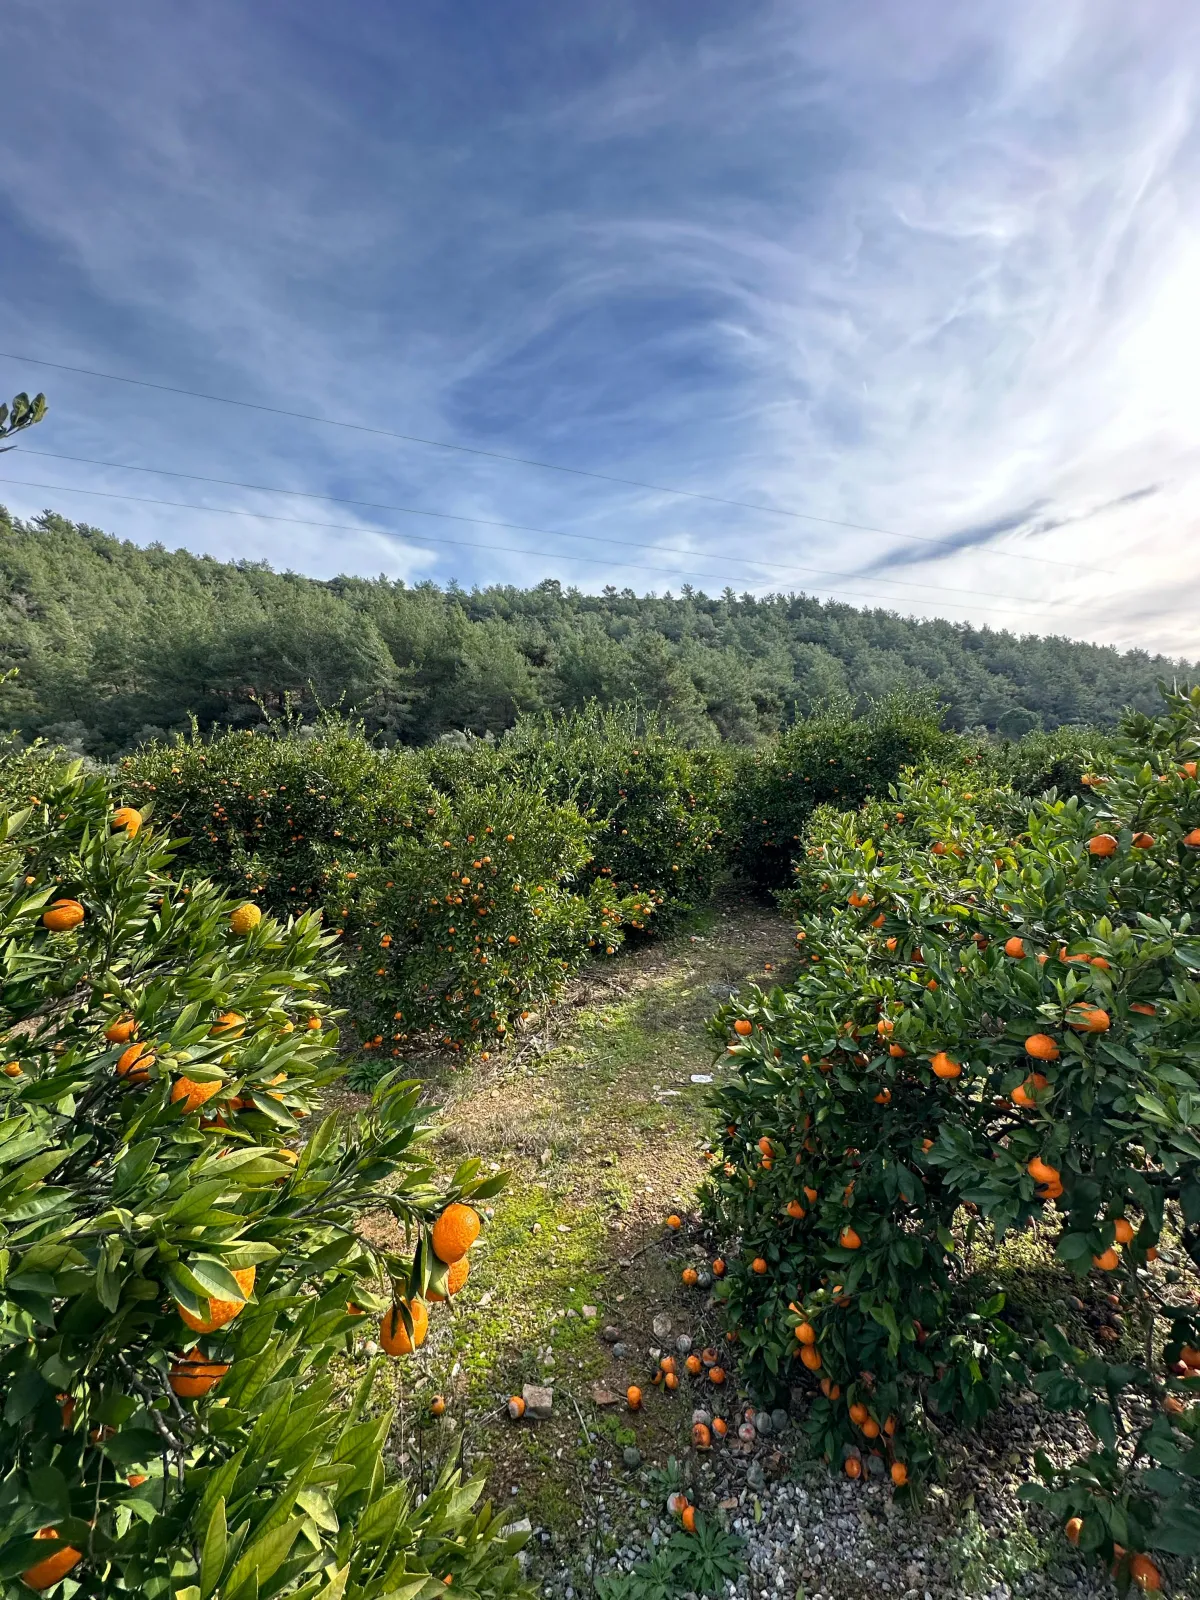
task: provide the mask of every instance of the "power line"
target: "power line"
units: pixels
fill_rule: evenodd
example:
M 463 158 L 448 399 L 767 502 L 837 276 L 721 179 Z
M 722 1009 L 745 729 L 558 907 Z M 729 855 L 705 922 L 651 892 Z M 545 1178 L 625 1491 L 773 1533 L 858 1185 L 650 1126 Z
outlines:
M 582 562 L 612 567 L 612 561 L 602 557 L 591 557 L 492 545 L 485 543 L 403 533 L 393 530 L 323 522 L 284 516 L 258 511 L 206 506 L 190 502 L 183 502 L 11 478 L 0 475 L 0 481 L 29 487 L 122 501 L 191 510 L 205 513 L 248 518 L 360 534 L 371 534 L 387 538 L 476 549 L 492 553 L 509 553 L 535 557 L 543 560 Z M 651 566 L 643 563 L 623 562 L 622 565 L 640 570 L 657 572 L 677 578 L 695 578 L 724 582 L 722 575 Z M 843 590 L 855 598 L 874 600 L 892 606 L 905 597 L 872 595 L 859 591 Z M 951 602 L 948 608 L 966 611 L 987 609 L 1009 617 L 1020 614 L 1003 607 L 969 607 Z
M 159 475 L 271 494 L 391 511 L 404 514 L 532 533 L 551 538 L 568 538 L 603 545 L 708 558 L 705 552 L 561 530 L 551 530 L 535 526 L 349 497 L 289 489 L 173 470 L 141 466 L 39 450 L 18 446 L 20 453 L 125 471 Z M 757 559 L 725 556 L 735 562 L 782 573 L 808 573 L 827 577 L 856 579 L 857 575 L 834 569 L 821 569 L 797 563 L 785 564 L 768 562 Z M 981 591 L 910 580 L 898 580 L 876 575 L 874 580 L 907 588 L 932 589 L 936 593 L 957 593 L 979 598 Z M 1012 600 L 1027 606 L 1026 597 L 990 591 L 991 598 Z
M 646 482 L 470 446 L 408 434 L 361 423 L 300 412 L 121 375 L 0 351 L 0 358 L 42 366 L 48 368 L 284 417 L 395 439 L 401 441 L 654 492 L 835 527 L 934 545 L 945 550 L 943 540 L 855 522 L 833 519 L 781 508 Z M 1101 571 L 1085 563 L 1074 563 L 1009 551 L 976 550 L 977 554 L 1065 567 Z

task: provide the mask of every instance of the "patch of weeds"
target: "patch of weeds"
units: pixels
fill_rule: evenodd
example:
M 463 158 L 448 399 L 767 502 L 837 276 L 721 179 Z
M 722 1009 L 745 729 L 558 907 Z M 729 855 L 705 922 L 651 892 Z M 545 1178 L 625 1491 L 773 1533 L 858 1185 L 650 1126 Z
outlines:
M 385 1059 L 358 1056 L 350 1063 L 346 1070 L 343 1082 L 346 1087 L 358 1093 L 371 1093 L 386 1074 L 396 1065 Z
M 596 1589 L 599 1600 L 676 1600 L 685 1593 L 714 1598 L 724 1596 L 728 1582 L 735 1582 L 746 1569 L 740 1555 L 743 1540 L 727 1532 L 714 1522 L 698 1516 L 694 1535 L 678 1531 L 649 1560 L 638 1563 L 629 1574 L 607 1574 L 597 1580 Z
M 1017 1580 L 1047 1565 L 1050 1553 L 1038 1541 L 1019 1515 L 1002 1537 L 989 1533 L 974 1510 L 967 1510 L 963 1516 L 960 1529 L 947 1540 L 946 1548 L 951 1570 L 966 1595 L 983 1592 L 1002 1582 L 1012 1587 Z

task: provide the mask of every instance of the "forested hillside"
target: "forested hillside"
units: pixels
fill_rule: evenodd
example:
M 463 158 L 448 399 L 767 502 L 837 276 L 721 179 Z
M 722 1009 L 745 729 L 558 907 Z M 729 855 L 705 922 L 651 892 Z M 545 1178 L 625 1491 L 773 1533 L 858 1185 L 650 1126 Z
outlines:
M 474 592 L 343 576 L 326 583 L 256 564 L 229 564 L 156 545 L 144 548 L 50 514 L 25 524 L 0 511 L 0 669 L 20 669 L 0 690 L 0 722 L 104 756 L 185 725 L 193 712 L 203 725 L 251 725 L 289 699 L 302 710 L 338 705 L 361 714 L 370 729 L 406 742 L 426 743 L 451 729 L 499 732 L 522 711 L 561 710 L 637 697 L 667 712 L 688 741 L 756 743 L 832 696 L 875 698 L 897 689 L 934 691 L 946 707 L 946 726 L 999 728 L 1010 733 L 1069 723 L 1111 724 L 1125 704 L 1148 711 L 1156 702 L 1156 681 L 1195 670 L 1159 656 L 896 615 L 794 595 L 709 597 L 693 591 L 641 597 L 628 590 L 585 594 L 547 580 L 528 590 L 505 586 Z

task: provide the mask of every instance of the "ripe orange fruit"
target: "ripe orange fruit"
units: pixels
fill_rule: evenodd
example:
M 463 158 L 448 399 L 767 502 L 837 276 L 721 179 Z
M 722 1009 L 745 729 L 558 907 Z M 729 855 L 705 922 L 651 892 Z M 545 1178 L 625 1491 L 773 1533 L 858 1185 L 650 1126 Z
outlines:
M 698 1274 L 696 1270 L 690 1266 L 682 1270 L 681 1276 L 683 1283 L 688 1286 L 694 1286 L 698 1280 Z
M 673 1371 L 665 1373 L 664 1380 L 665 1387 L 669 1390 L 677 1390 L 679 1383 L 679 1379 L 677 1374 Z
M 176 1359 L 169 1371 L 168 1379 L 170 1387 L 176 1395 L 182 1398 L 199 1398 L 211 1391 L 229 1371 L 229 1364 L 209 1360 L 196 1348 Z
M 902 1046 L 893 1042 L 889 1046 L 889 1055 L 894 1058 L 900 1058 L 905 1056 L 906 1052 Z
M 1161 1590 L 1161 1573 L 1152 1559 L 1143 1553 L 1138 1553 L 1131 1559 L 1129 1569 L 1131 1579 L 1145 1591 L 1154 1592 Z
M 430 1236 L 433 1250 L 439 1260 L 451 1264 L 464 1257 L 479 1235 L 481 1224 L 479 1216 L 473 1208 L 462 1203 L 451 1203 L 441 1214 L 435 1223 Z
M 243 1016 L 233 1011 L 227 1011 L 219 1015 L 209 1030 L 211 1035 L 238 1034 L 243 1029 L 245 1020 Z
M 229 923 L 231 930 L 235 935 L 242 936 L 249 934 L 262 920 L 262 911 L 257 905 L 251 902 L 247 902 L 238 907 L 230 914 Z
M 440 1417 L 446 1412 L 446 1401 L 442 1396 L 438 1395 L 433 1398 L 430 1407 L 431 1414 L 435 1417 Z
M 849 1408 L 849 1413 L 851 1421 L 860 1427 L 866 1421 L 869 1415 L 869 1411 L 866 1405 L 861 1402 L 855 1402 Z
M 1004 949 L 1005 953 L 1011 957 L 1016 958 L 1024 957 L 1026 953 L 1024 942 L 1019 936 L 1013 935 L 1005 942 Z
M 803 1365 L 810 1371 L 819 1371 L 823 1363 L 821 1355 L 814 1345 L 805 1344 L 800 1347 L 800 1358 Z
M 1116 1249 L 1110 1246 L 1100 1254 L 1093 1257 L 1093 1264 L 1098 1268 L 1105 1271 L 1115 1270 L 1119 1263 L 1119 1255 Z
M 83 922 L 85 915 L 84 907 L 76 900 L 63 898 L 55 901 L 43 914 L 41 921 L 50 931 L 66 931 L 74 928 Z
M 136 1020 L 131 1017 L 120 1017 L 108 1026 L 104 1034 L 105 1039 L 111 1043 L 126 1043 L 136 1031 L 137 1025 Z
M 694 1376 L 700 1374 L 702 1370 L 702 1363 L 700 1357 L 694 1353 L 688 1355 L 685 1362 L 685 1366 L 688 1373 Z
M 525 1414 L 526 1406 L 523 1397 L 514 1395 L 510 1397 L 507 1403 L 507 1409 L 510 1419 L 519 1420 Z
M 1135 1231 L 1128 1219 L 1122 1217 L 1115 1219 L 1114 1228 L 1116 1242 L 1121 1245 L 1128 1245 L 1134 1239 Z
M 659 1364 L 660 1370 L 665 1373 L 674 1373 L 676 1370 L 676 1362 L 673 1356 L 668 1355 L 661 1358 Z
M 892 1098 L 892 1094 L 890 1089 L 886 1087 L 874 1096 L 874 1103 L 881 1105 L 886 1105 L 890 1103 Z
M 224 1081 L 220 1079 L 201 1081 L 192 1079 L 185 1075 L 177 1079 L 171 1088 L 170 1099 L 172 1103 L 181 1103 L 185 1113 L 189 1115 L 221 1091 Z
M 1101 1008 L 1084 1008 L 1077 1010 L 1073 1008 L 1068 1018 L 1069 1025 L 1076 1030 L 1091 1033 L 1101 1033 L 1107 1031 L 1110 1026 L 1110 1015 Z
M 895 1435 L 897 1424 L 894 1416 L 889 1416 L 885 1421 L 883 1425 L 883 1432 L 889 1438 Z
M 1011 1096 L 1013 1103 L 1022 1108 L 1027 1109 L 1035 1108 L 1037 1104 L 1036 1096 L 1043 1092 L 1048 1086 L 1048 1080 L 1042 1073 L 1033 1073 L 1014 1089 Z
M 907 1468 L 905 1464 L 901 1462 L 894 1462 L 890 1469 L 891 1480 L 896 1487 L 903 1487 L 907 1482 L 908 1477 Z
M 865 1437 L 872 1439 L 877 1438 L 880 1433 L 880 1425 L 872 1418 L 868 1418 L 862 1425 L 862 1431 Z
M 839 1244 L 844 1248 L 851 1250 L 856 1250 L 861 1247 L 861 1238 L 852 1227 L 846 1226 L 839 1236 Z
M 156 1060 L 147 1044 L 135 1043 L 126 1048 L 118 1059 L 115 1070 L 118 1076 L 125 1077 L 133 1084 L 145 1083 L 149 1081 L 149 1068 Z
M 406 1327 L 398 1306 L 393 1305 L 383 1317 L 380 1327 L 380 1345 L 389 1356 L 400 1356 L 412 1353 L 424 1343 L 428 1333 L 429 1319 L 428 1308 L 423 1300 L 415 1298 L 401 1303 L 407 1308 L 412 1324 L 411 1337 Z
M 1195 1371 L 1200 1370 L 1200 1348 L 1186 1344 L 1181 1347 L 1180 1358 L 1189 1369 Z
M 1044 1184 L 1053 1184 L 1061 1181 L 1061 1172 L 1042 1160 L 1040 1156 L 1032 1159 L 1027 1165 L 1027 1170 L 1037 1183 Z
M 722 1385 L 726 1380 L 726 1373 L 724 1368 L 718 1365 L 714 1365 L 709 1369 L 708 1376 L 710 1381 L 717 1386 Z
M 187 1326 L 197 1333 L 209 1334 L 233 1321 L 243 1311 L 246 1301 L 253 1292 L 256 1275 L 255 1266 L 233 1269 L 231 1273 L 245 1297 L 242 1301 L 236 1301 L 210 1297 L 208 1302 L 209 1313 L 207 1318 L 200 1318 L 181 1305 L 177 1305 L 178 1313 Z
M 738 1018 L 734 1024 L 734 1031 L 740 1036 L 745 1037 L 752 1033 L 753 1024 L 747 1019 L 743 1018 Z
M 666 1219 L 666 1226 L 674 1231 L 678 1231 L 682 1226 L 682 1220 L 677 1214 L 671 1214 Z
M 1129 1006 L 1130 1010 L 1141 1015 L 1150 1016 L 1156 1015 L 1155 1006 L 1142 1002 L 1131 1002 Z
M 1182 842 L 1186 847 L 1194 849 L 1200 849 L 1200 827 L 1192 829 L 1183 836 Z
M 931 1067 L 936 1076 L 945 1080 L 955 1079 L 961 1075 L 961 1064 L 955 1061 L 944 1051 L 939 1051 L 931 1059 Z
M 757 1142 L 757 1147 L 763 1156 L 768 1158 L 772 1156 L 774 1152 L 772 1142 L 768 1137 L 764 1135 Z
M 1134 848 L 1145 849 L 1151 848 L 1155 843 L 1155 837 L 1147 832 L 1139 832 L 1134 834 L 1131 842 Z
M 469 1256 L 463 1256 L 460 1260 L 450 1265 L 446 1281 L 446 1291 L 444 1295 L 431 1290 L 427 1293 L 429 1301 L 440 1303 L 446 1298 L 457 1294 L 466 1283 L 470 1272 Z
M 1095 857 L 1108 857 L 1114 855 L 1118 847 L 1118 839 L 1111 834 L 1103 833 L 1091 837 L 1088 841 L 1088 851 Z
M 803 1192 L 810 1204 L 815 1204 L 818 1197 L 818 1191 L 814 1188 L 805 1185 Z
M 808 1346 L 814 1345 L 816 1341 L 816 1331 L 811 1323 L 804 1321 L 797 1326 L 795 1332 L 797 1340 L 801 1345 Z
M 1078 1546 L 1083 1524 L 1081 1517 L 1076 1516 L 1069 1519 L 1065 1525 L 1064 1532 L 1068 1542 L 1074 1546 Z
M 862 1470 L 862 1465 L 861 1461 L 858 1457 L 852 1456 L 847 1458 L 844 1464 L 844 1471 L 846 1475 L 853 1480 L 857 1480 L 861 1476 Z
M 636 1385 L 630 1385 L 627 1390 L 626 1397 L 628 1406 L 631 1411 L 636 1411 L 641 1407 L 642 1401 L 642 1390 Z
M 726 1270 L 726 1264 L 723 1258 L 717 1258 L 713 1261 L 711 1270 L 715 1278 L 723 1276 Z
M 694 1506 L 688 1505 L 683 1510 L 681 1516 L 681 1524 L 684 1530 L 689 1533 L 694 1533 L 696 1526 L 696 1512 Z
M 132 839 L 138 832 L 142 824 L 142 817 L 140 812 L 133 807 L 123 806 L 114 810 L 111 820 L 111 826 L 116 830 L 124 830 L 128 838 Z
M 22 1581 L 31 1588 L 37 1590 L 49 1588 L 56 1583 L 82 1559 L 82 1553 L 70 1545 L 62 1543 L 58 1530 L 51 1528 L 43 1528 L 34 1535 L 35 1539 L 59 1542 L 60 1548 L 22 1573 Z
M 712 1432 L 720 1437 L 724 1437 L 727 1433 L 728 1425 L 724 1419 L 720 1417 L 714 1417 L 712 1424 Z
M 19 1061 L 11 1061 L 3 1065 L 3 1074 L 8 1077 L 13 1078 L 21 1076 L 23 1070 Z
M 767 1261 L 760 1257 L 756 1257 L 752 1262 L 752 1271 L 757 1274 L 761 1275 L 766 1273 L 768 1269 Z
M 794 1199 L 789 1201 L 786 1209 L 789 1216 L 796 1220 L 803 1220 L 806 1215 L 805 1209 L 801 1206 L 798 1200 Z
M 1041 1032 L 1032 1034 L 1025 1039 L 1024 1046 L 1026 1053 L 1038 1060 L 1053 1061 L 1059 1059 L 1060 1052 L 1056 1042 L 1051 1036 Z

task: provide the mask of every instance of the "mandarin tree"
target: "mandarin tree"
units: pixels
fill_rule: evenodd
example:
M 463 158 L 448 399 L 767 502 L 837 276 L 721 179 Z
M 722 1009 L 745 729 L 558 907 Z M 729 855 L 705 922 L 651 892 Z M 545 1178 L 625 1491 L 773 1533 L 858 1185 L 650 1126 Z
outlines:
M 755 992 L 723 1009 L 713 1023 L 737 1071 L 717 1097 L 723 1135 L 706 1202 L 719 1227 L 740 1240 L 720 1288 L 755 1380 L 764 1389 L 790 1381 L 795 1355 L 840 1393 L 815 1397 L 809 1417 L 828 1454 L 862 1449 L 865 1422 L 882 1426 L 870 1449 L 918 1470 L 931 1453 L 929 1414 L 975 1422 L 1017 1377 L 1031 1377 L 1051 1405 L 1080 1405 L 1098 1439 L 1095 1456 L 1045 1490 L 1060 1510 L 1083 1508 L 1086 1543 L 1128 1575 L 1138 1553 L 1200 1550 L 1196 1405 L 1187 1361 L 1200 1329 L 1193 1298 L 1149 1267 L 1163 1241 L 1177 1234 L 1186 1260 L 1200 1266 L 1200 940 L 1192 923 L 1200 886 L 1200 691 L 1173 694 L 1159 719 L 1129 718 L 1088 805 L 1046 797 L 1023 818 L 1020 799 L 967 773 L 916 773 L 860 812 L 816 816 L 792 901 L 803 917 L 800 975 L 790 988 Z M 962 1255 L 964 1219 L 996 1237 L 1030 1227 L 1051 1244 L 1063 1271 L 1102 1276 L 1144 1332 L 1145 1359 L 1121 1364 L 1075 1347 L 1051 1327 L 1039 1330 L 966 1269 Z M 1134 1390 L 1134 1416 L 1152 1407 L 1156 1420 L 1121 1450 Z M 1088 848 L 1100 831 L 1116 840 L 1111 855 Z
M 37 798 L 0 818 L 1 1029 L 6 1063 L 0 1079 L 0 1379 L 6 1399 L 0 1426 L 0 1589 L 15 1598 L 65 1579 L 77 1595 L 242 1600 L 248 1595 L 364 1600 L 454 1579 L 469 1593 L 505 1595 L 520 1587 L 511 1541 L 475 1503 L 481 1487 L 450 1474 L 422 1501 L 383 1466 L 390 1417 L 372 1404 L 372 1370 L 351 1393 L 330 1360 L 348 1352 L 362 1311 L 405 1318 L 448 1278 L 427 1240 L 441 1213 L 497 1188 L 468 1165 L 439 1186 L 429 1163 L 417 1085 L 381 1085 L 370 1114 L 313 1121 L 321 1090 L 334 1074 L 328 983 L 336 974 L 330 940 L 316 917 L 248 922 L 211 882 L 179 876 L 171 848 L 142 809 L 137 827 L 101 777 L 43 767 Z M 404 1257 L 373 1250 L 357 1231 L 361 1211 L 383 1205 L 407 1230 L 415 1250 Z M 52 910 L 66 901 L 81 912 L 65 921 Z

